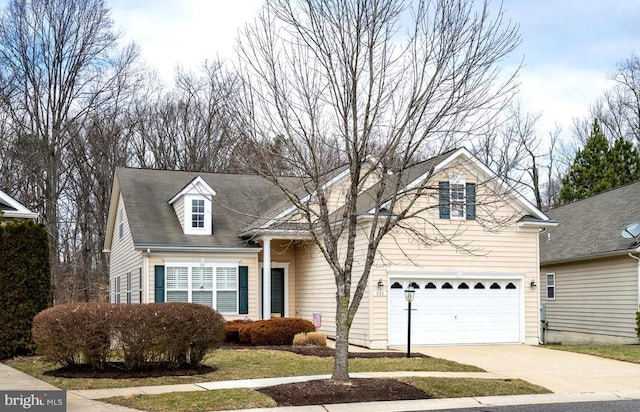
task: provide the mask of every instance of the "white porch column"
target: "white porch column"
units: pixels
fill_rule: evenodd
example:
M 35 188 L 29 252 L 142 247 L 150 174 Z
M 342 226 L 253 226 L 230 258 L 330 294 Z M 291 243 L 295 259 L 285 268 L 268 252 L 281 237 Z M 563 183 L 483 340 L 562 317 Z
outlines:
M 271 238 L 269 237 L 264 237 L 263 240 L 263 309 L 263 319 L 270 319 L 271 315 L 271 250 L 270 246 Z

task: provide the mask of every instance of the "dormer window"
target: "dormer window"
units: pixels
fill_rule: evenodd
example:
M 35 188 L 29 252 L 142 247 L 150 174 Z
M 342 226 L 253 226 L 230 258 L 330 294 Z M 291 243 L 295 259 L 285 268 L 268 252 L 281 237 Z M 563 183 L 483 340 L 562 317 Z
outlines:
M 168 202 L 173 208 L 185 234 L 190 235 L 212 235 L 212 230 L 213 212 L 212 208 L 213 204 L 212 200 L 216 193 L 205 181 L 202 177 L 198 176 L 189 183 Z
M 192 202 L 191 228 L 204 228 L 205 224 L 205 199 L 192 199 L 191 204 Z

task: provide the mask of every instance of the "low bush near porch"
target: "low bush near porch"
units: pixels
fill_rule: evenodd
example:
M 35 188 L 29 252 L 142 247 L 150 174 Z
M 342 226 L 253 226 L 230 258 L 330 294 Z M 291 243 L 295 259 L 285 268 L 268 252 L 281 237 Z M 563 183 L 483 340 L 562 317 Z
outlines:
M 134 370 L 155 368 L 174 369 L 182 366 L 199 364 L 210 351 L 218 347 L 224 336 L 224 319 L 218 312 L 206 306 L 187 303 L 166 303 L 135 305 L 96 303 L 81 303 L 55 306 L 40 313 L 34 318 L 32 333 L 39 353 L 48 361 L 59 363 L 70 368 L 86 365 L 98 370 L 104 369 L 108 361 L 120 360 L 124 368 Z
M 294 340 L 295 335 L 300 333 L 315 332 L 315 328 L 312 322 L 299 318 L 273 318 L 268 320 L 248 321 L 240 320 L 230 321 L 226 322 L 225 331 L 225 342 L 237 343 L 245 345 L 267 346 L 270 345 L 292 345 Z

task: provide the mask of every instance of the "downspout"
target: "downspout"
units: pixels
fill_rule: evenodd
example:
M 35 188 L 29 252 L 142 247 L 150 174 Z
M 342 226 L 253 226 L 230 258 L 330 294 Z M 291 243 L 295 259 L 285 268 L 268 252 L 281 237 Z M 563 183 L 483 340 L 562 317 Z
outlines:
M 146 253 L 144 257 L 144 267 L 145 277 L 144 275 L 145 281 L 145 292 L 146 296 L 145 303 L 150 303 L 150 294 L 149 287 L 150 283 L 149 274 L 149 260 L 150 250 L 151 249 L 147 248 Z
M 638 262 L 637 269 L 637 277 L 638 283 L 637 292 L 638 296 L 637 297 L 637 302 L 638 306 L 637 307 L 638 311 L 640 311 L 640 257 L 638 257 L 632 254 L 633 253 L 628 253 L 629 257 L 633 258 L 634 259 Z

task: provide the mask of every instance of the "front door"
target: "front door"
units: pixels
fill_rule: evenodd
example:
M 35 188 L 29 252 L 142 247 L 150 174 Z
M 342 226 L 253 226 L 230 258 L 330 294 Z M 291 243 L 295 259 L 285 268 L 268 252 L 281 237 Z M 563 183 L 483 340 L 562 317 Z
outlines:
M 271 317 L 285 317 L 285 283 L 284 268 L 271 268 Z

